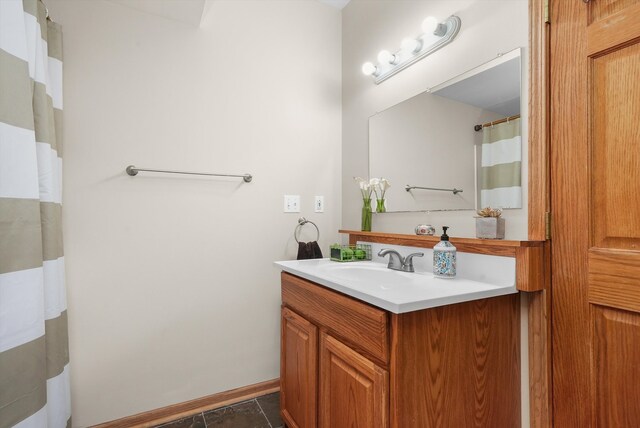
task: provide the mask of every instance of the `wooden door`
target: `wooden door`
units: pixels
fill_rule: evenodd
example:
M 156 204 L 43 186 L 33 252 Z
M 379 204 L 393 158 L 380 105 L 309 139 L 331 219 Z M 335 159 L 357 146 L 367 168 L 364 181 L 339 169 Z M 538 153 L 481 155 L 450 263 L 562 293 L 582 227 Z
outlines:
M 320 373 L 319 426 L 325 428 L 347 427 L 352 428 L 388 428 L 388 373 L 383 369 L 326 333 L 322 333 L 321 337 L 320 350 Z
M 552 325 L 553 421 L 555 427 L 640 427 L 640 0 L 551 0 L 550 48 L 551 142 L 552 264 Z
M 317 327 L 287 308 L 282 308 L 281 327 L 281 374 L 280 378 L 281 386 L 280 396 L 281 414 L 288 427 L 293 428 L 315 428 L 317 417 L 316 409 L 317 397 L 317 364 L 318 359 L 317 348 L 318 340 Z

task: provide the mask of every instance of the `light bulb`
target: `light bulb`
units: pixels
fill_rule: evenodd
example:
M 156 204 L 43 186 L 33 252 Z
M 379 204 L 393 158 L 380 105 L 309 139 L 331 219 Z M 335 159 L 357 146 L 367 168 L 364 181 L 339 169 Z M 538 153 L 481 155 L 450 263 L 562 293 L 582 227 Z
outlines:
M 411 38 L 406 38 L 402 40 L 401 45 L 402 50 L 407 51 L 405 52 L 415 53 L 420 50 L 421 46 L 421 42 L 415 39 Z
M 397 60 L 397 56 L 393 54 L 386 50 L 381 50 L 378 54 L 377 58 L 380 63 L 385 64 L 395 64 Z
M 371 62 L 367 62 L 362 65 L 362 73 L 369 76 L 372 75 L 376 76 L 378 68 L 373 64 Z
M 437 29 L 438 25 L 438 21 L 435 17 L 429 16 L 423 21 L 422 25 L 422 29 L 425 34 L 433 34 L 436 29 Z

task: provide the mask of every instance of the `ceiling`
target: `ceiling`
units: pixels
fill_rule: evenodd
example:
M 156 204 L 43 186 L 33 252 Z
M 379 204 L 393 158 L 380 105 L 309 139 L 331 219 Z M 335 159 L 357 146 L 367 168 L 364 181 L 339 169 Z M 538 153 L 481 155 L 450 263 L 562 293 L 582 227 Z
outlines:
M 339 9 L 343 9 L 350 1 L 351 0 L 317 0 L 322 3 L 335 7 Z
M 200 26 L 201 22 L 215 0 L 109 0 L 109 1 L 147 13 L 189 24 L 195 26 Z M 338 9 L 342 9 L 348 4 L 350 0 L 317 0 L 320 2 Z
M 438 90 L 434 94 L 495 112 L 505 116 L 509 116 L 520 113 L 520 58 L 519 56 Z

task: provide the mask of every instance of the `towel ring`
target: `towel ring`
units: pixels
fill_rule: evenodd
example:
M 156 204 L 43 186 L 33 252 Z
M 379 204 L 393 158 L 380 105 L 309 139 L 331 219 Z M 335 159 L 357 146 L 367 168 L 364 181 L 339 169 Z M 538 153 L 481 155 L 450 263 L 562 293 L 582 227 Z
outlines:
M 308 220 L 304 217 L 300 217 L 298 220 L 298 224 L 295 229 L 294 234 L 294 238 L 297 243 L 299 243 L 298 236 L 301 228 L 306 224 L 311 224 L 315 227 L 317 234 L 317 236 L 316 241 L 320 241 L 319 240 L 320 235 L 318 226 L 313 222 Z

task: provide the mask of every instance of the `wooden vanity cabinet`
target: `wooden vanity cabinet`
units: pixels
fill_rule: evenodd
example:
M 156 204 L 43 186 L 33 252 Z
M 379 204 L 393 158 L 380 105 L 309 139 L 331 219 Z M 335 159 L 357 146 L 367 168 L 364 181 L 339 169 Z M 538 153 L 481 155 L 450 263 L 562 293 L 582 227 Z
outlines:
M 281 412 L 284 422 L 291 428 L 311 428 L 315 427 L 332 428 L 343 426 L 358 428 L 386 428 L 388 424 L 388 324 L 388 314 L 384 311 L 284 272 L 282 276 L 281 365 Z
M 331 428 L 342 427 L 365 428 L 520 427 L 519 299 L 516 294 L 439 307 L 401 314 L 394 314 L 293 275 L 282 272 L 281 399 L 281 415 L 288 428 Z

